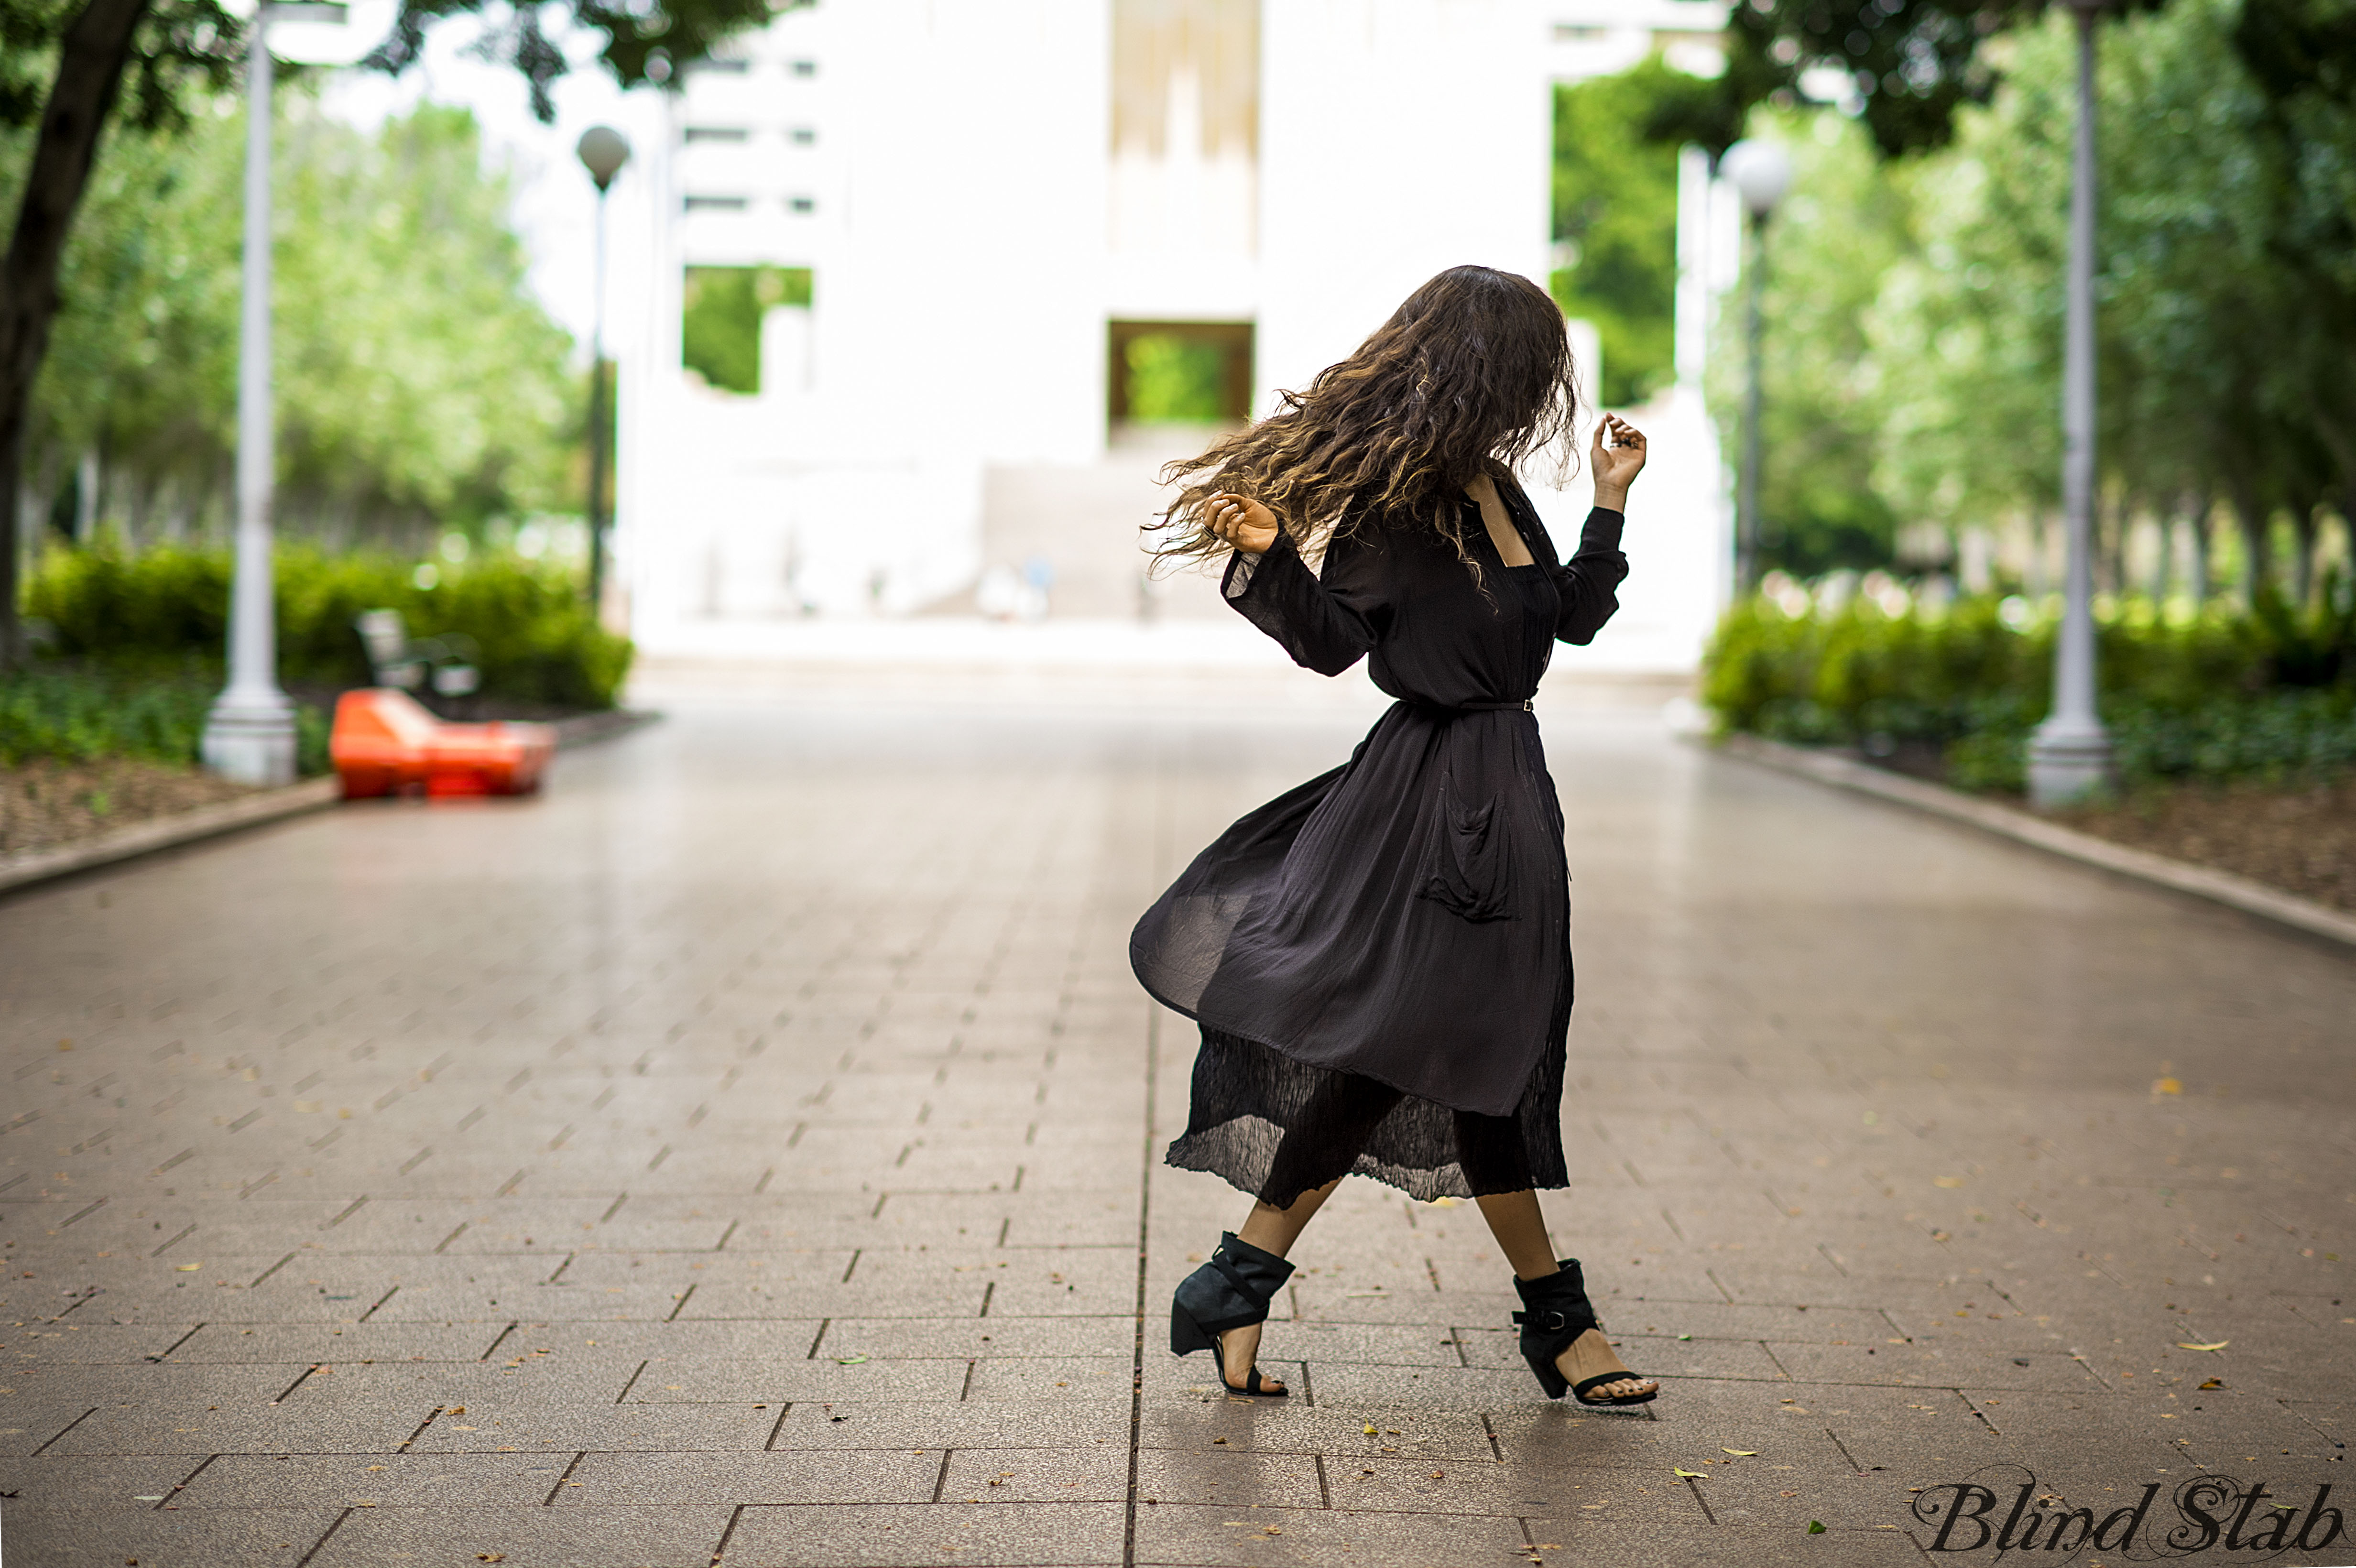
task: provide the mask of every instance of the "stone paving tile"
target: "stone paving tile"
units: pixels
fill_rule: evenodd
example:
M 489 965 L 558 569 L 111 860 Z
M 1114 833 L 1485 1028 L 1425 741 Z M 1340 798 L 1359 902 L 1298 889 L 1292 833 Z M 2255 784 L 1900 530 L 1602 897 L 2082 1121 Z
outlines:
M 738 1516 L 723 1560 L 734 1568 L 928 1568 L 947 1563 L 991 1568 L 1087 1568 L 1121 1563 L 1126 1520 L 1122 1506 L 1109 1503 L 986 1504 L 982 1505 L 748 1507 Z
M 598 1509 L 389 1508 L 352 1510 L 309 1560 L 308 1568 L 386 1568 L 391 1564 L 420 1564 L 426 1568 L 477 1568 L 487 1560 L 530 1568 L 709 1568 L 732 1511 L 721 1506 L 646 1507 Z
M 319 1453 L 371 1453 L 391 1451 L 409 1437 L 434 1408 L 430 1402 L 404 1404 L 357 1403 L 334 1408 L 250 1402 L 242 1404 L 214 1406 L 173 1401 L 152 1400 L 91 1408 L 48 1440 L 41 1454 L 111 1456 L 236 1452 Z
M 1348 1458 L 1386 1454 L 1428 1458 L 1495 1457 L 1496 1451 L 1482 1416 L 1391 1407 L 1317 1408 L 1295 1401 L 1262 1402 L 1218 1396 L 1214 1382 L 1200 1397 L 1153 1402 L 1142 1410 L 1138 1439 L 1146 1447 L 1205 1452 L 1223 1447 L 1236 1452 L 1323 1453 Z
M 152 1505 L 123 1508 L 91 1508 L 27 1502 L 10 1506 L 5 1513 L 7 1541 L 12 1556 L 33 1564 L 217 1563 L 262 1568 L 294 1568 L 337 1520 L 335 1508 L 276 1508 L 212 1511 L 157 1511 Z
M 943 1357 L 969 1360 L 991 1357 L 1128 1356 L 1135 1343 L 1137 1326 L 1132 1317 L 1027 1317 L 993 1314 L 986 1318 L 830 1320 L 811 1353 L 826 1358 L 859 1354 L 880 1358 Z
M 1851 1347 L 1772 1343 L 1764 1347 L 1793 1379 L 1812 1383 L 1854 1383 L 1923 1387 L 1954 1387 L 1959 1384 L 2024 1391 L 2096 1393 L 2104 1386 L 2081 1360 L 2066 1353 L 2048 1350 L 2024 1356 L 1923 1345 Z
M 392 1453 L 331 1455 L 224 1453 L 215 1456 L 196 1471 L 172 1500 L 181 1509 L 244 1509 L 281 1505 L 292 1499 L 336 1507 L 379 1506 L 528 1507 L 541 1505 L 562 1481 L 564 1465 L 528 1455 L 470 1455 Z
M 629 1451 L 719 1451 L 760 1449 L 767 1444 L 784 1413 L 780 1407 L 749 1403 L 721 1404 L 616 1405 L 609 1403 L 521 1405 L 499 1403 L 471 1404 L 437 1415 L 412 1436 L 404 1433 L 407 1451 L 418 1453 Z
M 305 1362 L 273 1365 L 88 1364 L 18 1371 L 12 1381 L 17 1395 L 56 1393 L 109 1404 L 136 1400 L 184 1403 L 254 1403 L 277 1398 L 305 1369 Z
M 38 1458 L 0 1457 L 0 1499 L 59 1507 L 130 1506 L 143 1502 L 151 1507 L 166 1500 L 204 1460 L 189 1456 L 145 1455 L 131 1456 L 44 1456 Z M 0 1505 L 0 1522 L 13 1519 L 16 1509 Z
M 1131 1425 L 1126 1399 L 1117 1403 L 1062 1402 L 1044 1409 L 1037 1404 L 978 1402 L 875 1404 L 844 1402 L 798 1402 L 777 1422 L 767 1445 L 776 1449 L 923 1447 L 927 1449 L 1120 1445 L 1125 1453 Z
M 948 1502 L 1124 1502 L 1129 1494 L 1130 1456 L 1125 1444 L 1087 1448 L 1027 1447 L 958 1449 L 949 1454 L 937 1484 L 938 1500 Z M 1151 1489 L 1141 1455 L 1140 1488 L 1142 1493 Z
M 193 1327 L 161 1355 L 165 1364 L 265 1362 L 304 1364 L 318 1362 L 477 1361 L 488 1356 L 509 1331 L 505 1325 L 405 1323 L 395 1320 L 331 1325 L 264 1323 L 251 1327 L 219 1322 Z M 154 1331 L 143 1328 L 131 1331 L 155 1338 Z
M 625 1504 L 728 1504 L 928 1503 L 934 1500 L 943 1470 L 943 1455 L 905 1449 L 682 1454 L 589 1453 L 569 1472 L 555 1505 L 567 1509 Z
M 1577 1519 L 1523 1520 L 1524 1529 L 1539 1549 L 1535 1554 L 1541 1563 L 1609 1563 L 1615 1568 L 1681 1568 L 1695 1563 L 1819 1564 L 1830 1568 L 1919 1568 L 1927 1561 L 1912 1537 L 1888 1524 L 1860 1531 L 1829 1527 L 1826 1534 L 1796 1537 L 1794 1532 L 1739 1526 L 1665 1528 L 1601 1523 Z
M 187 1340 L 200 1327 L 198 1323 L 146 1325 L 83 1324 L 34 1319 L 20 1326 L 0 1324 L 0 1363 L 14 1372 L 28 1366 L 44 1367 L 86 1363 L 142 1362 Z
M 1526 1561 L 1526 1540 L 1518 1521 L 1508 1519 L 1312 1509 L 1234 1509 L 1226 1506 L 1162 1505 L 1139 1511 L 1136 1558 L 1141 1563 L 1202 1564 L 1214 1568 L 1280 1568 L 1340 1562 L 1417 1563 L 1440 1568 Z
M 1328 1467 L 1323 1456 L 1313 1453 L 1273 1453 L 1215 1448 L 1145 1450 L 1139 1455 L 1137 1483 L 1141 1497 L 1156 1499 L 1157 1505 L 1194 1504 L 1237 1508 L 1313 1509 L 1326 1507 Z
M 938 1401 L 957 1399 L 969 1386 L 968 1362 L 957 1360 L 870 1360 L 848 1365 L 830 1356 L 782 1359 L 731 1357 L 651 1359 L 618 1399 L 636 1403 L 688 1403 L 753 1399 L 776 1403 L 809 1401 Z

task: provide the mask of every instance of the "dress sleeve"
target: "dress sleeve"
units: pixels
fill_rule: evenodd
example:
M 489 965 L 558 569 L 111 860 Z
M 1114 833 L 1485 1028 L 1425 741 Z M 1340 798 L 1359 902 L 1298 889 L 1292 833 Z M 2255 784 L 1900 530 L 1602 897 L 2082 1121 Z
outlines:
M 1578 550 L 1568 563 L 1555 567 L 1552 573 L 1561 603 L 1555 635 L 1561 641 L 1582 645 L 1589 644 L 1618 608 L 1615 589 L 1629 572 L 1628 561 L 1619 546 L 1625 516 L 1620 511 L 1598 507 L 1591 510 L 1584 525 Z
M 1354 537 L 1333 539 L 1326 550 L 1322 579 L 1301 559 L 1293 537 L 1280 530 L 1277 541 L 1257 559 L 1238 552 L 1232 556 L 1222 582 L 1222 592 L 1231 606 L 1280 644 L 1297 664 L 1330 677 L 1343 673 L 1377 645 L 1388 619 L 1376 568 L 1376 552 Z

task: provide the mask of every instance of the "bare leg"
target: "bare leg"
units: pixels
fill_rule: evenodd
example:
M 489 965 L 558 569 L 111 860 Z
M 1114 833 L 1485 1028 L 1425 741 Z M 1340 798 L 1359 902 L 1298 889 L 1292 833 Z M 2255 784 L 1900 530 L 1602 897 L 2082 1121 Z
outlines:
M 1532 1281 L 1558 1273 L 1558 1264 L 1534 1191 L 1479 1196 L 1475 1200 L 1518 1279 Z M 1628 1371 L 1601 1332 L 1593 1329 L 1582 1335 L 1557 1359 L 1558 1367 L 1574 1384 L 1587 1378 L 1612 1371 Z M 1611 1397 L 1637 1394 L 1658 1388 L 1656 1381 L 1631 1376 L 1591 1389 L 1590 1395 Z
M 1518 1278 L 1535 1280 L 1558 1273 L 1558 1260 L 1551 1244 L 1541 1211 L 1532 1190 L 1480 1196 L 1474 1200 Z
M 1280 1209 L 1257 1200 L 1237 1236 L 1247 1243 L 1282 1258 L 1338 1184 L 1338 1179 L 1303 1192 L 1289 1208 Z M 1263 1325 L 1255 1324 L 1227 1330 L 1219 1337 L 1219 1354 L 1223 1379 L 1230 1387 L 1244 1388 L 1254 1363 Z M 1280 1381 L 1263 1376 L 1263 1385 L 1272 1389 L 1282 1387 Z

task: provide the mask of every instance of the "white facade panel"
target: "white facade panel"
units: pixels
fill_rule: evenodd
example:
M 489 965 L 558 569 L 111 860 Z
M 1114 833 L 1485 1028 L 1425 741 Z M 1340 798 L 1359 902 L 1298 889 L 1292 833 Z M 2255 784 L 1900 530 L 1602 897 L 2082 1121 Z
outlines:
M 1476 261 L 1544 281 L 1549 262 L 1551 81 L 1629 62 L 1652 42 L 1704 40 L 1724 8 L 1697 0 L 1654 0 L 1634 9 L 1568 0 L 1260 0 L 1256 50 L 1234 33 L 1244 0 L 1197 0 L 1151 13 L 1151 69 L 1170 62 L 1162 98 L 1124 78 L 1122 145 L 1115 146 L 1114 0 L 831 0 L 788 12 L 742 45 L 742 71 L 697 70 L 673 102 L 669 146 L 641 148 L 662 211 L 649 323 L 624 374 L 620 552 L 636 636 L 651 652 L 758 648 L 763 632 L 805 617 L 907 613 L 968 591 L 984 568 L 1044 560 L 1097 614 L 1226 614 L 1212 594 L 1157 593 L 1136 582 L 1135 528 L 1157 503 L 1138 451 L 1107 452 L 1108 322 L 1251 323 L 1255 333 L 1254 412 L 1349 352 L 1416 286 L 1444 267 Z M 1689 667 L 1723 593 L 1724 477 L 1695 386 L 1650 411 L 1656 454 L 1631 536 L 1637 562 L 1621 626 L 1587 657 L 1624 667 Z M 763 387 L 755 397 L 710 390 L 679 369 L 681 269 L 759 264 L 812 270 L 814 305 L 773 309 L 762 325 Z M 1566 536 L 1585 508 L 1584 477 L 1540 506 Z M 1248 83 L 1258 59 L 1257 106 L 1236 97 Z M 985 504 L 1024 509 L 991 522 Z M 1193 16 L 1192 43 L 1168 18 Z

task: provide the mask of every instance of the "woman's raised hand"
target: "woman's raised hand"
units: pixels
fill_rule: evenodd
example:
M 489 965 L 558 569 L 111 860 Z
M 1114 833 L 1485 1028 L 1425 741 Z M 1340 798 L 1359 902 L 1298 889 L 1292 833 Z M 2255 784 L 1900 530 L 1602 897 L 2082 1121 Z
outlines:
M 1624 511 L 1629 486 L 1644 466 L 1648 453 L 1645 437 L 1640 431 L 1617 415 L 1606 413 L 1595 426 L 1591 453 L 1596 506 L 1601 508 Z
M 1280 529 L 1277 517 L 1262 504 L 1233 493 L 1223 492 L 1213 495 L 1205 504 L 1204 517 L 1206 527 L 1217 537 L 1245 554 L 1259 555 L 1273 546 Z

